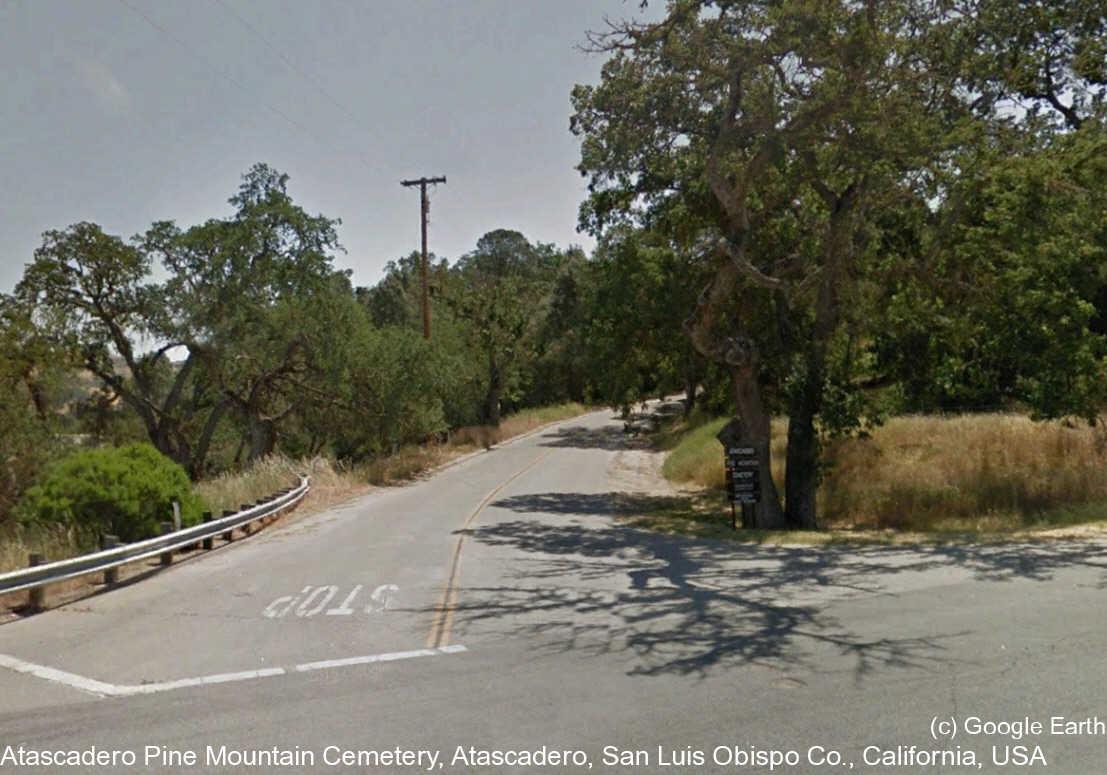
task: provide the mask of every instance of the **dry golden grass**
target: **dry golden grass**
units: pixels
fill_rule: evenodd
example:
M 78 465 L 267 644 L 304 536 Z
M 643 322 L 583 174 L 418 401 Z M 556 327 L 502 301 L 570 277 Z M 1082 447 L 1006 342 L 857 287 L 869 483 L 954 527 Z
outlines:
M 367 484 L 386 485 L 409 480 L 464 454 L 527 432 L 547 423 L 576 416 L 589 411 L 584 405 L 572 403 L 523 411 L 504 419 L 499 429 L 475 426 L 453 433 L 449 444 L 406 445 L 392 455 L 349 466 L 334 463 L 323 457 L 295 460 L 279 455 L 270 456 L 242 472 L 227 473 L 196 484 L 195 491 L 202 496 L 216 515 L 225 509 L 236 510 L 240 504 L 251 503 L 282 488 L 297 483 L 299 474 L 312 476 L 312 489 L 300 508 L 311 510 L 365 491 Z
M 581 415 L 591 411 L 587 406 L 574 402 L 557 405 L 523 410 L 503 419 L 499 430 L 501 439 L 508 439 L 531 431 L 545 424 Z
M 310 475 L 312 484 L 311 489 L 298 508 L 307 511 L 323 507 L 369 489 L 362 472 L 338 469 L 326 458 L 294 460 L 275 454 L 257 462 L 244 471 L 224 474 L 195 484 L 194 490 L 203 498 L 214 515 L 218 518 L 224 510 L 236 511 L 243 505 L 267 498 L 281 489 L 298 484 L 300 474 Z M 96 550 L 98 537 L 92 531 L 59 525 L 19 525 L 13 521 L 0 526 L 0 572 L 27 567 L 29 552 L 41 552 L 50 560 L 63 559 Z
M 993 532 L 1088 522 L 1107 517 L 1107 435 L 1103 428 L 1070 427 L 1054 422 L 1034 422 L 1022 415 L 985 414 L 942 418 L 917 416 L 896 418 L 875 432 L 871 440 L 844 440 L 827 450 L 831 465 L 820 492 L 822 509 L 828 524 L 835 527 L 886 528 L 909 530 Z
M 298 484 L 300 475 L 311 476 L 311 489 L 300 505 L 300 509 L 318 508 L 366 490 L 366 480 L 358 472 L 341 467 L 322 457 L 295 460 L 279 455 L 273 455 L 255 463 L 249 468 L 240 472 L 229 472 L 195 484 L 194 489 L 205 501 L 217 518 L 224 510 L 236 511 L 243 505 L 268 497 L 278 490 Z
M 92 532 L 65 525 L 21 525 L 12 520 L 0 525 L 0 573 L 28 567 L 30 553 L 42 553 L 48 562 L 63 559 L 85 552 L 94 551 L 97 547 L 97 538 Z
M 938 533 L 1011 534 L 1107 520 L 1107 429 L 1069 426 L 1054 422 L 1035 422 L 1024 416 L 1009 414 L 982 414 L 961 416 L 909 416 L 894 418 L 866 439 L 840 440 L 826 449 L 827 466 L 819 492 L 820 523 L 830 529 Z M 664 475 L 676 482 L 721 490 L 725 482 L 721 448 L 713 436 L 726 421 L 716 420 L 691 430 L 665 461 Z M 779 489 L 783 484 L 785 464 L 785 424 L 779 420 L 773 423 L 773 475 Z
M 584 405 L 571 403 L 549 407 L 525 410 L 504 419 L 499 429 L 475 426 L 455 432 L 448 444 L 409 445 L 400 448 L 395 454 L 351 466 L 337 465 L 322 457 L 306 460 L 294 460 L 278 455 L 268 457 L 243 472 L 229 473 L 199 483 L 194 487 L 217 516 L 225 509 L 235 510 L 242 504 L 251 503 L 282 488 L 296 483 L 300 474 L 312 476 L 312 489 L 299 508 L 306 510 L 319 508 L 362 492 L 370 485 L 387 485 L 410 480 L 457 457 L 529 431 L 547 423 L 579 415 L 588 411 Z
M 469 450 L 460 446 L 428 444 L 406 446 L 399 449 L 396 454 L 368 462 L 359 464 L 356 469 L 362 476 L 363 480 L 375 485 L 388 485 L 410 480 L 427 471 L 445 463 Z
M 449 443 L 441 444 L 410 445 L 399 449 L 396 454 L 356 466 L 356 470 L 363 473 L 366 480 L 373 484 L 384 485 L 407 481 L 421 474 L 466 454 L 488 448 L 500 442 L 529 432 L 549 423 L 581 415 L 589 411 L 588 407 L 578 403 L 568 403 L 559 405 L 524 410 L 503 419 L 499 428 L 488 426 L 468 426 L 451 431 Z

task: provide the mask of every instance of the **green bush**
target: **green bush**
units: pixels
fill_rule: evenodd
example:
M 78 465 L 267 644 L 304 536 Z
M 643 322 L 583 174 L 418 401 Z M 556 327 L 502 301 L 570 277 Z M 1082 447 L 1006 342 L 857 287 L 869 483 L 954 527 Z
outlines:
M 21 521 L 59 523 L 91 528 L 99 532 L 112 534 L 127 542 L 158 535 L 160 523 L 172 518 L 172 500 L 180 503 L 183 526 L 199 523 L 204 506 L 203 501 L 192 492 L 189 479 L 183 468 L 161 454 L 149 443 L 133 443 L 122 447 L 108 447 L 78 452 L 63 459 L 50 467 L 43 482 L 27 491 L 19 505 L 18 512 Z

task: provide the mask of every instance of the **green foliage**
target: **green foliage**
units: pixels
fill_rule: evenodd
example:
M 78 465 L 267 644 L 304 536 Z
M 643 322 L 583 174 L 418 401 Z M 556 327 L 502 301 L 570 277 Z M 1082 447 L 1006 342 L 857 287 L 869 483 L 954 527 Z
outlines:
M 692 273 L 665 283 L 704 291 L 688 306 L 685 326 L 698 352 L 730 369 L 738 413 L 763 450 L 769 436 L 768 412 L 779 409 L 789 416 L 786 514 L 780 519 L 772 497 L 758 514 L 764 524 L 813 525 L 820 453 L 825 437 L 862 432 L 880 413 L 863 386 L 900 383 L 914 399 L 960 405 L 1019 400 L 1043 416 L 1094 416 L 1104 406 L 1104 283 L 1102 171 L 1107 17 L 1102 2 L 853 2 L 669 0 L 662 22 L 614 24 L 589 39 L 607 57 L 599 84 L 574 88 L 572 130 L 582 138 L 580 171 L 589 179 L 590 198 L 581 206 L 581 227 L 606 237 L 634 226 L 640 234 L 659 233 L 702 258 L 708 282 Z M 628 385 L 637 366 L 631 358 L 611 381 Z M 632 290 L 640 280 L 630 273 L 619 277 Z
M 47 463 L 54 459 L 65 447 L 50 424 L 35 414 L 25 393 L 6 391 L 0 388 L 0 427 L 4 428 L 0 436 L 0 523 L 6 521 L 22 495 L 36 480 Z
M 384 269 L 385 277 L 374 287 L 357 289 L 358 298 L 365 306 L 375 327 L 381 328 L 399 326 L 422 331 L 422 309 L 421 254 L 416 250 L 405 257 L 387 263 Z M 441 295 L 448 264 L 431 253 L 428 256 L 428 291 L 433 300 L 437 300 Z M 432 326 L 436 328 L 439 323 L 437 310 L 432 315 Z
M 442 397 L 449 389 L 449 372 L 435 347 L 414 330 L 404 328 L 366 329 L 361 330 L 350 346 L 351 360 L 348 365 L 348 387 L 352 422 L 345 427 L 335 429 L 336 449 L 340 456 L 358 458 L 368 455 L 377 456 L 391 452 L 400 445 L 423 440 L 435 433 L 446 429 Z
M 50 467 L 42 483 L 28 490 L 17 511 L 22 521 L 51 522 L 90 528 L 102 533 L 113 534 L 128 542 L 158 535 L 160 523 L 171 518 L 173 500 L 181 505 L 182 524 L 187 525 L 198 523 L 205 505 L 192 492 L 189 479 L 183 468 L 159 453 L 151 444 L 137 443 L 118 448 L 102 448 L 74 453 Z
M 548 299 L 561 256 L 551 245 L 533 245 L 519 232 L 501 229 L 486 234 L 479 239 L 475 250 L 461 258 L 453 269 L 444 296 L 456 317 L 465 323 L 474 341 L 474 357 L 486 367 L 486 389 L 482 421 L 498 426 L 504 405 L 520 405 L 526 390 L 524 364 L 533 359 L 541 321 L 544 317 L 543 305 Z
M 592 342 L 589 330 L 589 319 L 594 308 L 591 303 L 593 276 L 589 263 L 581 250 L 573 248 L 566 252 L 549 293 L 545 317 L 537 328 L 534 357 L 529 365 L 525 401 L 530 406 L 550 405 L 568 401 L 579 402 L 594 394 L 592 387 L 594 374 L 593 365 L 586 356 Z
M 105 234 L 95 223 L 77 223 L 64 230 L 46 231 L 42 244 L 17 287 L 15 301 L 27 311 L 34 330 L 33 371 L 37 373 L 53 362 L 86 369 L 101 383 L 104 404 L 122 401 L 136 414 L 149 438 L 159 449 L 177 459 L 188 461 L 188 443 L 182 431 L 181 389 L 190 369 L 181 369 L 174 378 L 166 358 L 168 347 L 141 354 L 137 343 L 142 336 L 162 337 L 160 326 L 165 300 L 148 281 L 153 259 L 142 245 L 129 245 L 116 236 Z
M 1087 125 L 1079 132 L 1055 141 L 1046 149 L 994 160 L 953 193 L 961 213 L 953 228 L 931 237 L 932 275 L 890 282 L 879 308 L 884 326 L 873 342 L 878 366 L 904 385 L 907 409 L 922 411 L 998 408 L 1017 401 L 1043 417 L 1079 416 L 1091 421 L 1107 402 L 1103 379 L 1107 355 L 1104 322 L 1107 318 L 1107 228 L 1101 216 L 1107 200 L 1100 182 L 1107 173 L 1101 152 L 1107 136 L 1097 125 Z
M 702 286 L 707 282 L 702 261 L 674 248 L 670 240 L 656 232 L 613 227 L 601 242 L 589 268 L 591 284 L 584 320 L 583 353 L 587 360 L 590 383 L 595 396 L 613 406 L 622 406 L 699 383 L 705 375 L 705 364 L 682 333 L 681 324 L 688 315 Z
M 99 438 L 124 437 L 131 432 L 127 423 L 116 423 L 106 408 L 123 401 L 138 419 L 152 445 L 197 476 L 210 471 L 208 456 L 215 441 L 224 442 L 231 422 L 251 460 L 273 451 L 280 432 L 295 414 L 329 392 L 325 375 L 335 373 L 331 341 L 344 339 L 353 321 L 353 297 L 346 274 L 332 269 L 332 254 L 339 249 L 335 220 L 305 212 L 287 193 L 288 177 L 261 163 L 248 170 L 237 194 L 230 199 L 235 214 L 184 229 L 171 222 L 157 222 L 129 244 L 86 222 L 48 233 L 18 288 L 20 302 L 36 311 L 36 323 L 46 340 L 99 379 L 103 394 L 89 406 L 92 425 Z M 151 274 L 159 262 L 167 279 L 158 284 Z
M 3 430 L 0 434 L 0 524 L 6 521 L 23 493 L 38 477 L 46 464 L 60 455 L 68 446 L 60 437 L 62 422 L 56 410 L 59 385 L 64 383 L 65 371 L 54 359 L 55 352 L 36 332 L 29 310 L 11 297 L 0 296 L 0 426 Z
M 977 95 L 980 109 L 991 109 L 1006 98 L 1017 98 L 1028 111 L 1028 118 L 1034 125 L 1050 131 L 1080 128 L 1088 118 L 1103 110 L 1107 86 L 1107 12 L 1101 0 L 1041 0 L 1013 3 L 1008 0 L 974 0 L 962 3 L 963 21 L 950 38 L 958 44 L 970 47 L 976 60 L 962 72 L 966 82 Z
M 432 255 L 429 279 L 431 302 L 431 348 L 417 361 L 433 372 L 433 388 L 426 388 L 426 381 L 421 378 L 417 380 L 425 389 L 404 391 L 411 400 L 423 400 L 439 406 L 445 423 L 452 428 L 479 423 L 484 411 L 487 386 L 487 369 L 471 324 L 459 316 L 451 303 L 458 277 L 444 261 L 437 261 Z M 396 339 L 395 346 L 419 346 L 412 341 L 409 345 L 399 345 L 400 329 L 422 336 L 422 298 L 420 272 L 421 255 L 414 253 L 386 265 L 384 278 L 374 287 L 357 289 L 357 298 L 364 308 L 373 327 L 381 330 L 380 337 Z M 401 439 L 400 443 L 420 441 L 426 434 Z M 368 342 L 372 339 L 366 336 L 362 341 Z
M 849 386 L 859 373 L 846 373 L 853 361 L 835 358 L 837 342 L 863 324 L 859 286 L 867 279 L 878 234 L 866 221 L 868 212 L 895 198 L 925 199 L 917 184 L 948 147 L 954 132 L 972 115 L 955 74 L 966 52 L 941 46 L 947 13 L 936 4 L 901 1 L 874 4 L 781 0 L 717 3 L 706 0 L 669 0 L 665 20 L 651 24 L 620 24 L 591 40 L 609 56 L 599 85 L 574 88 L 572 130 L 582 138 L 580 171 L 588 177 L 591 195 L 581 210 L 581 226 L 598 233 L 630 223 L 659 232 L 700 258 L 701 271 L 672 277 L 667 284 L 691 291 L 682 320 L 698 353 L 729 369 L 739 412 L 755 447 L 769 447 L 769 411 L 778 406 L 790 417 L 786 512 L 771 491 L 757 507 L 760 526 L 814 526 L 821 412 L 840 433 L 860 427 L 863 402 L 827 399 L 829 385 Z
M 723 417 L 691 429 L 682 436 L 665 458 L 662 469 L 663 475 L 671 481 L 684 484 L 693 483 L 706 487 L 721 488 L 725 483 L 721 461 L 724 456 L 723 447 L 716 438 L 716 434 L 729 422 L 731 418 Z
M 326 362 L 333 340 L 343 340 L 353 322 L 352 293 L 346 273 L 333 270 L 332 253 L 340 249 L 336 229 L 339 221 L 308 213 L 292 201 L 287 191 L 288 177 L 261 163 L 248 170 L 237 194 L 228 201 L 237 209 L 231 218 L 210 221 L 183 231 L 170 223 L 155 223 L 142 240 L 149 251 L 158 254 L 171 276 L 161 290 L 169 309 L 163 325 L 165 337 L 186 344 L 189 363 L 202 383 L 193 394 L 209 422 L 195 429 L 198 447 L 205 451 L 212 425 L 224 411 L 232 413 L 240 424 L 249 461 L 273 452 L 282 425 L 317 394 L 319 377 L 334 366 Z

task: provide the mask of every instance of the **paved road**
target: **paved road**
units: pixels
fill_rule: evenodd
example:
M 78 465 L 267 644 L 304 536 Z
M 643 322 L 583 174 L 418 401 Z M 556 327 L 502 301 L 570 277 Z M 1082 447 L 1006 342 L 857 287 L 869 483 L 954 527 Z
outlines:
M 612 470 L 623 443 L 620 423 L 598 412 L 481 454 L 422 483 L 379 492 L 186 563 L 144 581 L 0 629 L 0 772 L 57 772 L 60 766 L 31 766 L 33 756 L 53 751 L 116 757 L 114 765 L 64 767 L 65 772 L 681 772 L 997 772 L 1040 771 L 1086 775 L 1102 772 L 1107 745 L 1107 656 L 1105 545 L 1073 543 L 1037 547 L 799 548 L 732 546 L 664 537 L 620 527 L 611 513 L 649 495 L 616 496 L 626 480 Z M 1055 735 L 1054 717 L 1084 724 Z

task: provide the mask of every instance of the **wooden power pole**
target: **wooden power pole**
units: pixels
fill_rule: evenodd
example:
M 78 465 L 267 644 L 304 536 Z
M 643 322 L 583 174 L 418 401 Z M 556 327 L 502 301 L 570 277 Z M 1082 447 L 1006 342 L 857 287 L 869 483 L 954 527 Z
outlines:
M 427 184 L 447 183 L 445 176 L 429 178 L 425 177 L 414 180 L 405 180 L 400 182 L 404 187 L 419 186 L 421 197 L 421 233 L 422 255 L 421 275 L 423 324 L 425 338 L 430 339 L 430 317 L 428 279 L 427 221 L 429 212 L 429 201 L 427 193 Z

